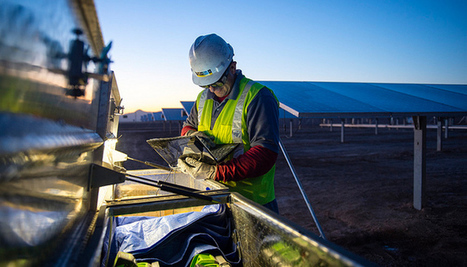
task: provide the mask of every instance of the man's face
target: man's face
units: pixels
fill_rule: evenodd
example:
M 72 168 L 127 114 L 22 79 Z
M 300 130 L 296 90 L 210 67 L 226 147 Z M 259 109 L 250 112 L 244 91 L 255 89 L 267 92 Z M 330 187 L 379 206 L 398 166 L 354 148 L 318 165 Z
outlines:
M 227 83 L 220 87 L 215 87 L 215 88 L 211 86 L 210 85 L 209 90 L 213 93 L 218 97 L 221 98 L 227 96 L 230 91 L 231 87 L 228 83 Z
M 227 96 L 231 91 L 233 85 L 235 81 L 236 66 L 236 62 L 234 60 L 229 67 L 227 71 L 227 78 L 223 86 L 219 87 L 214 87 L 210 86 L 209 89 L 210 91 L 220 98 Z

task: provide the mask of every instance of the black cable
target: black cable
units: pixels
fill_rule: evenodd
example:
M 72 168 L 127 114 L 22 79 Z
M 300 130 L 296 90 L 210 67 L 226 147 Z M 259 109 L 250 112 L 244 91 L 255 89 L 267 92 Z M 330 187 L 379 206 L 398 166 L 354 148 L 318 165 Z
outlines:
M 142 177 L 129 174 L 124 174 L 127 176 L 127 180 L 136 182 L 147 185 L 156 187 L 161 189 L 161 190 L 177 194 L 195 198 L 212 202 L 218 203 L 218 201 L 215 201 L 212 197 L 203 195 L 198 193 L 197 194 L 198 190 L 193 189 L 178 185 L 165 182 L 162 183 L 157 181 L 152 180 Z M 134 177 L 132 178 L 128 178 L 129 177 Z M 138 179 L 133 179 L 133 178 L 137 178 Z

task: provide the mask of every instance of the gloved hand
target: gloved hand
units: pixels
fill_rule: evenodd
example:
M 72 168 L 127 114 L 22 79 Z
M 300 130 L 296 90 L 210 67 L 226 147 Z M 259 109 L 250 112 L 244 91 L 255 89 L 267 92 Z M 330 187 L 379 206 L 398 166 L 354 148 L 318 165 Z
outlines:
M 208 148 L 214 148 L 216 145 L 216 143 L 214 143 L 214 136 L 210 136 L 205 133 L 201 131 L 189 130 L 188 132 L 187 130 L 186 136 L 197 136 L 203 139 L 207 145 Z
M 180 157 L 178 160 L 178 166 L 182 172 L 186 173 L 193 177 L 195 179 L 214 179 L 216 173 L 217 167 L 217 166 L 202 162 L 199 160 L 192 157 Z

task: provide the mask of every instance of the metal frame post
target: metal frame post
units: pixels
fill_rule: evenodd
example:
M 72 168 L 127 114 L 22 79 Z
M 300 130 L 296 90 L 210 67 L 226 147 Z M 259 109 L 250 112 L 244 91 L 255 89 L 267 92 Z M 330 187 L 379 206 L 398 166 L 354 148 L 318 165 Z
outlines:
M 438 118 L 437 121 L 437 151 L 442 151 L 442 118 Z
M 341 143 L 344 143 L 344 139 L 345 127 L 345 119 L 341 119 Z
M 290 135 L 288 136 L 292 137 L 293 133 L 293 121 L 294 120 L 290 119 Z
M 449 123 L 449 119 L 447 118 L 445 118 L 445 124 L 444 122 L 445 126 L 444 124 L 445 128 L 445 139 L 448 139 L 448 135 Z
M 376 118 L 375 121 L 375 135 L 378 135 L 378 118 Z
M 426 200 L 425 191 L 426 193 L 426 131 L 427 127 L 426 122 L 426 116 L 413 116 L 414 126 L 414 187 L 413 204 L 415 209 L 420 210 L 424 207 Z

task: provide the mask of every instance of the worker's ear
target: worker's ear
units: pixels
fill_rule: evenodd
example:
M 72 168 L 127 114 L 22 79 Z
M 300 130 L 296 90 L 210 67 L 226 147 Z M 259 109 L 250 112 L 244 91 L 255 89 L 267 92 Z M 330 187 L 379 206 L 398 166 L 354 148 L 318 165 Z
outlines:
M 237 62 L 235 61 L 233 61 L 230 66 L 230 72 L 231 74 L 235 74 L 236 70 L 236 66 Z

